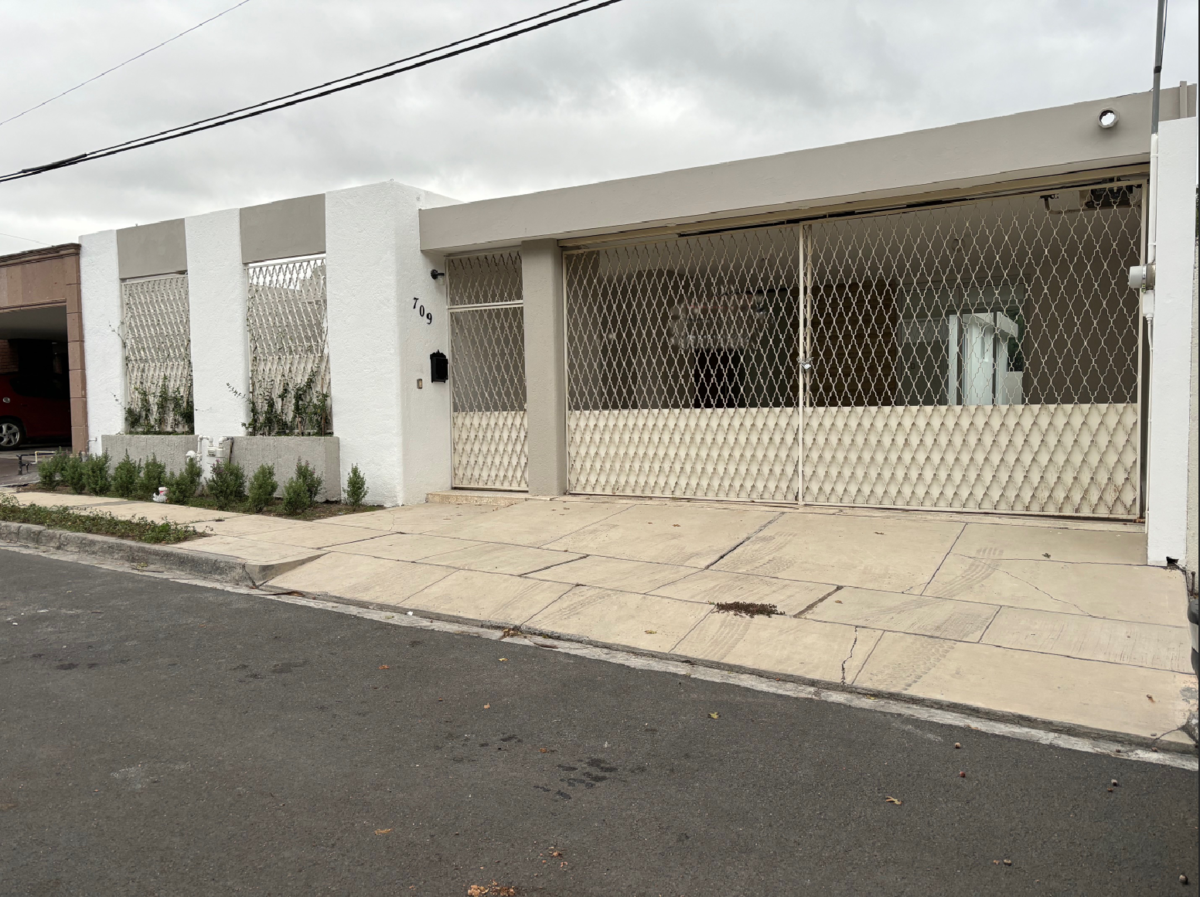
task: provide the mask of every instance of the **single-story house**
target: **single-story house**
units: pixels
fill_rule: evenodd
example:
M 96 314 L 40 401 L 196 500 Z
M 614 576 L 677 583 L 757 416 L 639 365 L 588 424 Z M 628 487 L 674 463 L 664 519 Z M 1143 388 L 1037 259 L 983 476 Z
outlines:
M 1129 286 L 1129 269 L 1146 259 L 1151 97 L 1140 93 L 773 156 L 468 203 L 389 182 L 84 236 L 81 268 L 91 447 L 129 448 L 116 435 L 168 431 L 192 436 L 205 459 L 256 457 L 245 434 L 294 433 L 327 440 L 313 455 L 337 481 L 358 464 L 376 501 L 403 505 L 447 489 L 512 490 L 542 496 L 575 493 L 1146 520 L 1149 564 L 1184 560 L 1196 464 L 1187 459 L 1195 428 L 1193 273 L 1196 232 L 1196 86 L 1162 91 L 1154 303 Z

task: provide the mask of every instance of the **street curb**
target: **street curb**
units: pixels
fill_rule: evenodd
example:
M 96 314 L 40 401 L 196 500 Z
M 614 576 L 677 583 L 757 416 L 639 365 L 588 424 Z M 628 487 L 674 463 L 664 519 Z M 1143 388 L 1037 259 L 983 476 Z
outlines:
M 140 567 L 154 567 L 210 580 L 261 589 L 264 595 L 299 595 L 341 605 L 416 616 L 426 619 L 496 630 L 518 628 L 522 635 L 551 639 L 704 668 L 753 676 L 761 679 L 798 684 L 822 691 L 843 693 L 950 712 L 1080 738 L 1113 740 L 1133 746 L 1195 756 L 1198 747 L 1134 734 L 1050 720 L 963 703 L 934 699 L 783 673 L 778 674 L 749 667 L 645 649 L 499 621 L 453 615 L 317 592 L 313 593 L 261 585 L 269 580 L 325 554 L 315 550 L 313 555 L 272 564 L 251 563 L 228 555 L 196 552 L 104 536 L 51 529 L 40 525 L 0 521 L 0 541 L 87 555 Z M 1187 725 L 1181 727 L 1189 737 L 1195 737 Z
M 1050 720 L 968 704 L 921 697 L 784 673 L 774 673 L 750 667 L 637 648 L 554 631 L 532 628 L 496 621 L 454 615 L 321 593 L 313 593 L 266 586 L 263 594 L 298 595 L 331 603 L 391 613 L 406 614 L 434 621 L 462 624 L 491 630 L 518 629 L 525 638 L 539 637 L 714 670 L 752 676 L 759 679 L 791 683 L 827 692 L 837 692 L 954 713 L 1072 737 L 1113 741 L 1131 746 L 1191 756 L 1196 756 L 1199 747 L 1135 734 Z
M 248 567 L 260 568 L 267 565 L 249 565 L 242 560 L 225 555 L 200 553 L 178 549 L 171 546 L 142 543 L 108 536 L 59 530 L 39 525 L 0 520 L 0 541 L 83 554 L 140 567 L 153 566 L 221 582 L 253 586 L 264 581 L 265 577 L 256 580 Z M 253 571 L 261 576 L 262 570 Z

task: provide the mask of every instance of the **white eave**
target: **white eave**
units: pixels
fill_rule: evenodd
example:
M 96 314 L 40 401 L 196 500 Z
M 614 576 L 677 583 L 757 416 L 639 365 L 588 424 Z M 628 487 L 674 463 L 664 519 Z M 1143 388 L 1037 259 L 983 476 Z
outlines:
M 1150 96 L 1148 92 L 1061 106 L 926 130 L 715 165 L 421 210 L 420 233 L 423 251 L 446 253 L 515 245 L 528 240 L 553 239 L 569 241 L 590 237 L 793 212 L 800 213 L 848 204 L 886 204 L 887 199 L 986 188 L 993 185 L 1145 164 L 1149 157 Z M 1119 125 L 1107 130 L 1098 127 L 1098 115 L 1107 108 L 1119 113 Z M 1180 102 L 1163 104 L 1163 120 L 1180 117 Z

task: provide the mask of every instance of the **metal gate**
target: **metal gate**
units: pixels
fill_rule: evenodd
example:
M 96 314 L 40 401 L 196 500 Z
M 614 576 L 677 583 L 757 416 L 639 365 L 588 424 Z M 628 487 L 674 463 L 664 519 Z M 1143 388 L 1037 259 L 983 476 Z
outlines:
M 1140 324 L 1137 296 L 1126 286 L 1124 272 L 1140 258 L 1141 185 L 1108 184 L 945 204 L 932 207 L 567 251 L 565 265 L 570 489 L 574 492 L 1127 517 L 1139 514 Z
M 446 259 L 451 348 L 450 381 L 452 397 L 452 484 L 457 487 L 526 490 L 527 484 L 526 398 L 523 301 L 520 252 L 515 251 Z
M 798 228 L 791 226 L 752 229 L 565 253 L 569 479 L 572 492 L 793 501 L 798 500 L 799 446 L 798 368 L 799 308 Z
M 967 509 L 1131 518 L 1139 514 L 1139 297 L 1125 284 L 1128 267 L 1138 263 L 1141 243 L 1141 186 L 1111 184 L 975 201 L 899 213 L 814 222 L 804 227 L 805 314 L 804 353 L 810 364 L 805 376 L 803 501 L 813 503 Z

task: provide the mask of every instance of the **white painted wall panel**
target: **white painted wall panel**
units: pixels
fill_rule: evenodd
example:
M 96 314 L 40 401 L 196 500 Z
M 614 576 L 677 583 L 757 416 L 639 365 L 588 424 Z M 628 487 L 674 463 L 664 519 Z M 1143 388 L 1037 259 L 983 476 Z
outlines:
M 1157 219 L 1158 246 L 1153 331 L 1153 357 L 1150 375 L 1150 421 L 1148 447 L 1147 513 L 1147 562 L 1165 566 L 1167 557 L 1182 560 L 1186 555 L 1190 375 L 1194 252 L 1195 248 L 1197 147 L 1196 118 L 1161 122 L 1159 142 L 1159 187 Z
M 247 413 L 245 397 L 249 389 L 246 318 L 247 282 L 241 251 L 239 210 L 233 209 L 187 218 L 185 222 L 189 268 L 189 305 L 196 435 L 217 441 L 225 437 L 242 436 Z
M 82 322 L 84 334 L 89 451 L 100 451 L 102 436 L 121 433 L 124 425 L 125 384 L 124 379 L 124 355 L 120 333 L 121 319 L 121 294 L 116 231 L 106 231 L 81 237 L 80 265 Z
M 369 502 L 390 505 L 422 502 L 429 491 L 448 489 L 450 484 L 450 411 L 447 385 L 429 383 L 429 354 L 436 349 L 447 351 L 444 290 L 429 276 L 435 262 L 420 253 L 416 214 L 421 206 L 443 204 L 452 201 L 395 181 L 326 193 L 326 227 L 329 339 L 334 427 L 341 446 L 341 484 L 356 463 L 367 478 Z

